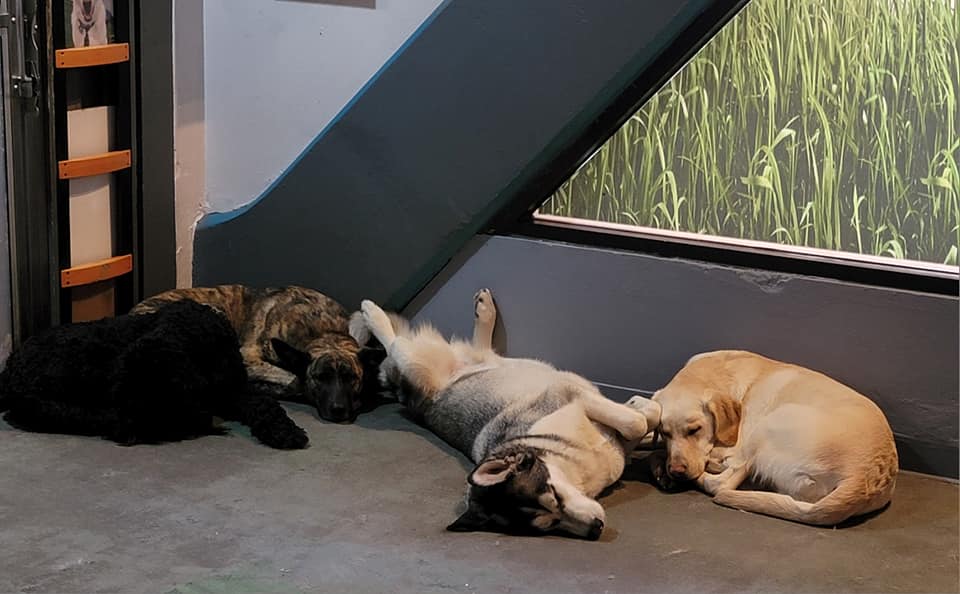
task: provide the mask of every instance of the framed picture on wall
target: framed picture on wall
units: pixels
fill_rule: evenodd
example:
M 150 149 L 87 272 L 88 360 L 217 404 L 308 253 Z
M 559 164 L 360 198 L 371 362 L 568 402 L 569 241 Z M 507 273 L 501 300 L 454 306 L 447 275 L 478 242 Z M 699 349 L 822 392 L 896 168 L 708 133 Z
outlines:
M 114 0 L 64 0 L 65 48 L 71 48 L 88 47 L 108 44 L 114 42 L 114 27 L 113 10 Z

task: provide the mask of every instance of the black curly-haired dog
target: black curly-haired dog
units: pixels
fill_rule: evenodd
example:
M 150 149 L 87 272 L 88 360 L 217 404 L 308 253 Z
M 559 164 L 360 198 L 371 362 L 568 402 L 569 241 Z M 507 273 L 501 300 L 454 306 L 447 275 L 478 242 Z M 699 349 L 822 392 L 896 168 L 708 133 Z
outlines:
M 188 300 L 167 305 L 148 315 L 127 315 L 91 322 L 62 325 L 32 337 L 11 354 L 0 377 L 0 411 L 7 410 L 4 419 L 14 427 L 30 431 L 100 436 L 124 445 L 172 441 L 223 432 L 214 426 L 214 416 L 247 424 L 252 434 L 269 447 L 287 449 L 304 448 L 308 441 L 306 433 L 291 420 L 272 397 L 250 392 L 236 334 L 228 320 L 211 308 Z

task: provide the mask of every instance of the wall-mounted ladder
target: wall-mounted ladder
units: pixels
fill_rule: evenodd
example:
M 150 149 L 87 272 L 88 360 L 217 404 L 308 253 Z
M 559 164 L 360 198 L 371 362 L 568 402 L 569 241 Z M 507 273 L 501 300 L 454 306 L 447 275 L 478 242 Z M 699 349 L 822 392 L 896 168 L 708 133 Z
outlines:
M 137 178 L 137 104 L 134 55 L 135 7 L 132 0 L 113 0 L 112 37 L 97 45 L 75 47 L 71 35 L 77 24 L 76 18 L 71 19 L 70 1 L 54 0 L 52 7 L 52 40 L 55 50 L 50 71 L 53 91 L 48 99 L 52 115 L 51 142 L 55 152 L 55 216 L 58 240 L 60 322 L 83 321 L 125 313 L 139 298 L 134 268 L 137 258 L 138 213 Z

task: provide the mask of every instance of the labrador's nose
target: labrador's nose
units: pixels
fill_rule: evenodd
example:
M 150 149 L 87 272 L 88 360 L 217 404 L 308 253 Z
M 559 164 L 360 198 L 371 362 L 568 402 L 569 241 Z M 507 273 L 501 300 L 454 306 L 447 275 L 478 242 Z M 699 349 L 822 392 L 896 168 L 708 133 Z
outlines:
M 674 478 L 684 478 L 686 474 L 687 470 L 687 465 L 684 463 L 670 463 L 668 466 L 668 473 Z

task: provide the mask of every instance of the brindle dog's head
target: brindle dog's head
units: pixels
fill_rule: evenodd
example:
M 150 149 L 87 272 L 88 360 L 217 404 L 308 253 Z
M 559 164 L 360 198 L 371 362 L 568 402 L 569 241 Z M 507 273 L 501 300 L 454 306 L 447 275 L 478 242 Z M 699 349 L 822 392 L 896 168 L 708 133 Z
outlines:
M 552 470 L 544 460 L 542 451 L 531 447 L 519 445 L 501 449 L 480 463 L 467 478 L 470 484 L 467 510 L 446 529 L 459 532 L 482 531 L 531 535 L 558 532 L 594 540 L 600 537 L 605 516 L 601 505 L 573 487 L 557 469 Z
M 273 363 L 297 376 L 307 401 L 315 406 L 321 418 L 334 422 L 353 422 L 358 414 L 368 408 L 376 397 L 377 389 L 377 371 L 379 364 L 385 356 L 383 349 L 361 347 L 347 334 L 329 333 L 312 341 L 301 350 L 277 338 L 270 340 L 277 359 Z

